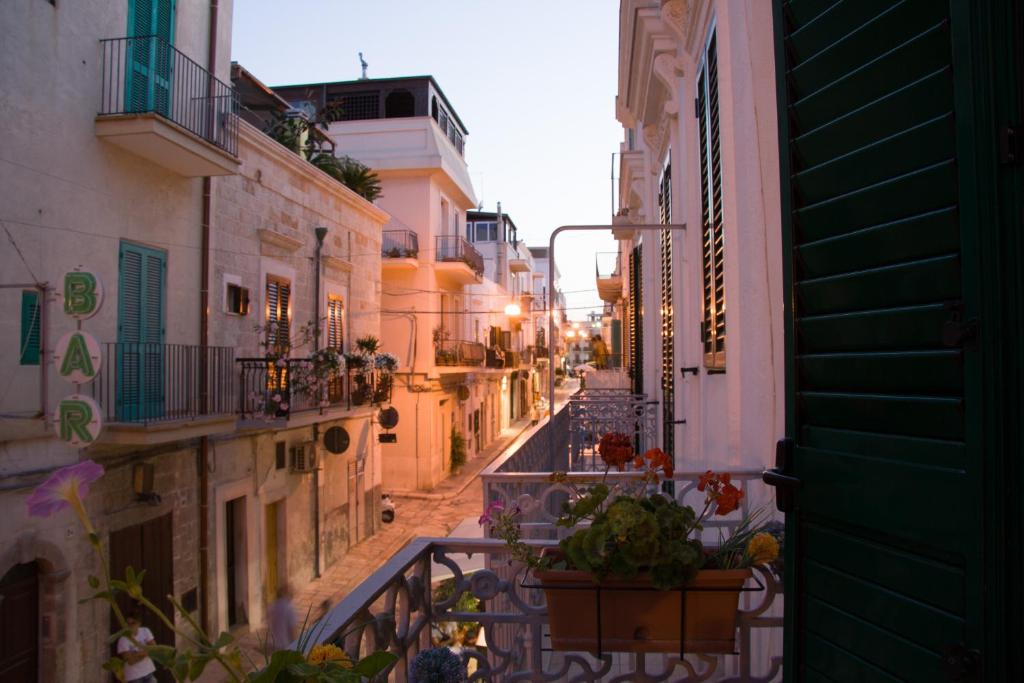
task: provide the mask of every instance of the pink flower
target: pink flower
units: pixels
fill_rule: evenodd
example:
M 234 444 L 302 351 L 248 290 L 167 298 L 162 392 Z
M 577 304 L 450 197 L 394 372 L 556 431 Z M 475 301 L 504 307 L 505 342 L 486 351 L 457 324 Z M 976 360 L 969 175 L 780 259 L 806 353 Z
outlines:
M 28 512 L 30 516 L 47 517 L 70 506 L 83 522 L 87 530 L 91 533 L 92 528 L 86 517 L 82 502 L 89 491 L 89 486 L 104 474 L 104 468 L 92 460 L 86 460 L 76 464 L 64 467 L 55 472 L 34 490 L 27 501 Z
M 504 505 L 499 501 L 494 501 L 488 506 L 483 515 L 481 515 L 478 521 L 479 525 L 483 526 L 485 524 L 492 522 L 492 513 L 501 513 L 504 509 Z

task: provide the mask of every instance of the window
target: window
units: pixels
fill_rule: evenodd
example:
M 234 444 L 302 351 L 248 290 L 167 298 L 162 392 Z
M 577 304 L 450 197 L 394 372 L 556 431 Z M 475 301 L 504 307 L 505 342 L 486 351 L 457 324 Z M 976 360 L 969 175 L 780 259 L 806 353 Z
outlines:
M 40 295 L 38 291 L 29 290 L 22 292 L 21 305 L 20 365 L 40 365 L 40 324 L 41 314 Z
M 282 441 L 275 442 L 275 469 L 284 469 L 286 465 L 286 442 Z
M 399 89 L 388 94 L 385 100 L 385 118 L 413 117 L 415 114 L 415 100 L 413 95 L 410 91 L 403 89 Z
M 707 45 L 705 56 L 698 74 L 696 109 L 699 145 L 702 215 L 703 316 L 701 333 L 704 353 L 704 364 L 709 370 L 724 371 L 726 360 L 726 310 L 724 286 L 724 238 L 719 116 L 716 43 L 714 31 Z
M 673 255 L 672 232 L 668 229 L 660 231 L 661 301 L 661 335 L 662 361 L 661 374 L 662 396 L 662 447 L 671 457 L 674 452 L 675 419 L 674 406 L 674 338 L 673 273 Z M 672 220 L 671 163 L 670 155 L 663 166 L 658 198 L 660 223 L 664 225 L 671 224 Z
M 226 312 L 230 314 L 239 315 L 247 315 L 249 311 L 249 289 L 233 283 L 227 283 L 226 294 Z
M 449 226 L 449 203 L 442 197 L 440 209 L 441 214 L 440 221 L 440 227 L 439 234 L 444 235 L 450 234 L 448 233 Z
M 266 307 L 265 316 L 267 327 L 267 350 L 275 352 L 285 354 L 290 350 L 290 284 L 287 280 L 274 276 L 268 276 L 266 284 Z
M 343 348 L 343 314 L 344 312 L 342 299 L 334 295 L 330 295 L 327 304 L 327 338 L 326 343 L 327 347 L 335 349 L 339 351 Z
M 633 248 L 629 263 L 629 284 L 630 288 L 628 304 L 629 308 L 630 362 L 630 369 L 632 376 L 632 388 L 634 394 L 643 394 L 643 285 L 641 276 L 642 270 L 642 243 Z

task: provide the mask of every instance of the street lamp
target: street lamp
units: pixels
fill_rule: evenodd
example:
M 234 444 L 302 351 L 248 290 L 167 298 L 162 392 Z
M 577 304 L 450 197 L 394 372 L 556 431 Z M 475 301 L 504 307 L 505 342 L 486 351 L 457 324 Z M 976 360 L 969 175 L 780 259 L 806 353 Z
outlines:
M 505 315 L 512 317 L 517 317 L 521 315 L 521 309 L 519 305 L 513 302 L 506 305 L 504 310 Z

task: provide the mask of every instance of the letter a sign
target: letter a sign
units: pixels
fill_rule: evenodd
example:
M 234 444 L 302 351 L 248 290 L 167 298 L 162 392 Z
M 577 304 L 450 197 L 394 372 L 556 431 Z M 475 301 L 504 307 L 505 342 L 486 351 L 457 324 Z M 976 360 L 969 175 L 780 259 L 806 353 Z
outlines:
M 101 359 L 99 344 L 90 334 L 82 331 L 74 331 L 66 334 L 58 341 L 54 353 L 54 361 L 60 375 L 63 379 L 75 384 L 87 383 L 96 377 L 100 369 Z

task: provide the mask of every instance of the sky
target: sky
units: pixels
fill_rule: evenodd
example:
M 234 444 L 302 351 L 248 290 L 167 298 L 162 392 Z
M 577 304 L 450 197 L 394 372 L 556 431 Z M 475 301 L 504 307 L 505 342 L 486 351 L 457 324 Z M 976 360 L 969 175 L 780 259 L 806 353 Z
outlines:
M 498 201 L 519 228 L 519 236 L 530 246 L 547 246 L 551 231 L 564 224 L 609 224 L 612 212 L 611 155 L 619 149 L 623 129 L 613 116 L 617 84 L 618 0 L 263 0 L 234 0 L 232 57 L 269 86 L 354 79 L 360 77 L 359 52 L 364 54 L 370 78 L 433 75 L 468 130 L 466 157 L 477 197 L 490 212 Z M 561 234 L 556 241 L 556 256 L 571 320 L 584 320 L 588 307 L 601 308 L 595 287 L 595 253 L 617 250 L 609 232 Z

